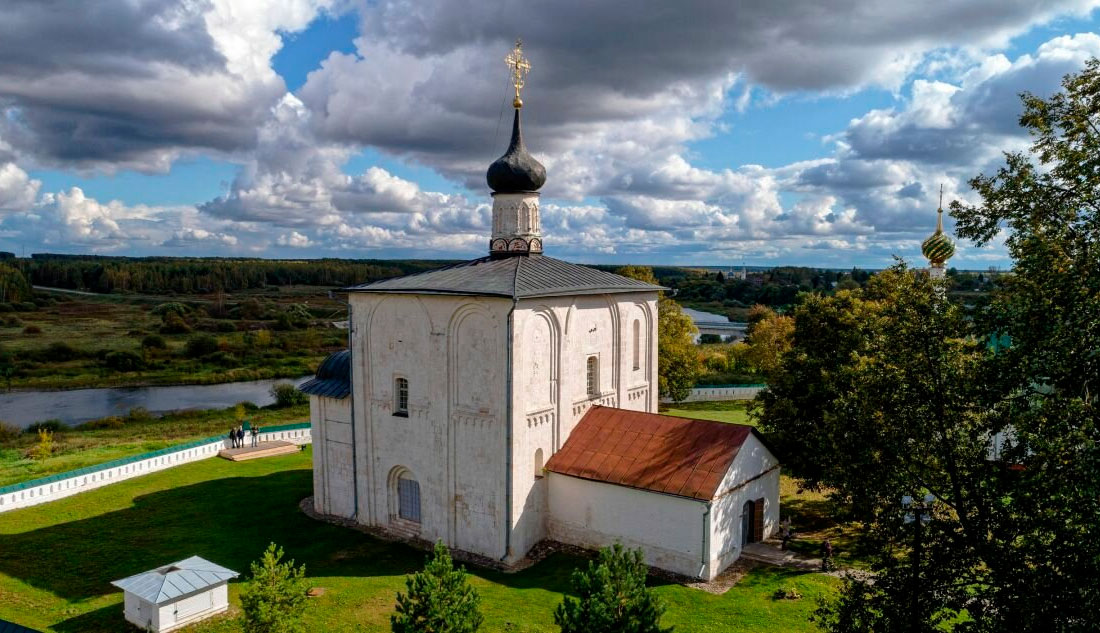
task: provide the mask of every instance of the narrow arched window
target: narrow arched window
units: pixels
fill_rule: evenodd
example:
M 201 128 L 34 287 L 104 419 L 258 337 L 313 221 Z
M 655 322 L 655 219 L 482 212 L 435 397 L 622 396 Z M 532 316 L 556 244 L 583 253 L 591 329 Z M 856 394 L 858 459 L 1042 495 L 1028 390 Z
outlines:
M 599 375 L 598 358 L 595 356 L 589 356 L 586 363 L 586 376 L 587 392 L 589 396 L 595 396 L 599 394 Z
M 407 473 L 403 473 L 398 480 L 398 516 L 402 519 L 419 523 L 421 521 L 420 490 L 418 482 Z
M 641 367 L 640 363 L 641 355 L 641 327 L 640 320 L 636 319 L 633 322 L 633 369 L 638 371 Z
M 394 398 L 394 416 L 408 417 L 408 391 L 409 387 L 408 380 L 402 376 L 395 379 Z
M 535 479 L 540 479 L 543 477 L 544 463 L 544 454 L 542 448 L 538 448 L 535 453 L 534 460 L 534 475 Z

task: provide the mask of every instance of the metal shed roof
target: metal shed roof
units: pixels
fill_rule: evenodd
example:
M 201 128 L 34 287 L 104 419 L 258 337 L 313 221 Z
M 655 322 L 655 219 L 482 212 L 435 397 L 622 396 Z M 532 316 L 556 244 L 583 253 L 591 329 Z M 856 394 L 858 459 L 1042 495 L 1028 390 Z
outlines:
M 298 389 L 306 394 L 339 399 L 347 397 L 350 392 L 350 363 L 351 357 L 350 350 L 345 349 L 334 353 L 329 356 L 322 362 L 317 371 L 314 378 L 300 385 Z
M 114 581 L 111 584 L 148 602 L 158 605 L 166 603 L 183 596 L 212 587 L 237 577 L 238 573 L 215 564 L 197 556 L 192 557 L 120 580 Z
M 721 482 L 749 435 L 758 433 L 752 426 L 686 418 L 593 405 L 582 418 L 559 451 L 548 460 L 546 469 L 559 474 L 706 501 L 714 497 Z
M 498 258 L 485 257 L 443 267 L 435 270 L 349 287 L 348 292 L 415 293 L 498 296 L 516 299 L 583 294 L 597 294 L 662 290 L 662 287 L 612 273 L 540 255 Z

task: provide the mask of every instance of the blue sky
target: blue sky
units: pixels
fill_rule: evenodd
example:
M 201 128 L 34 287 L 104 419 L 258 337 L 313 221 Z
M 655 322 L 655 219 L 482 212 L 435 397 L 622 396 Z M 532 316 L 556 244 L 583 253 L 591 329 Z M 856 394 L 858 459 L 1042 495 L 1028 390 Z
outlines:
M 542 200 L 547 252 L 581 262 L 853 266 L 883 267 L 897 254 L 919 264 L 919 243 L 934 227 L 937 190 L 943 183 L 949 200 L 976 201 L 965 181 L 998 165 L 1002 151 L 1026 149 L 1027 139 L 1015 125 L 1020 90 L 1051 94 L 1060 78 L 1100 52 L 1096 1 L 1080 0 L 1044 3 L 970 0 L 915 7 L 867 0 L 823 11 L 796 4 L 701 3 L 691 16 L 668 16 L 660 2 L 635 2 L 627 15 L 610 2 L 519 3 L 363 2 L 348 0 L 287 0 L 249 9 L 220 0 L 205 7 L 165 0 L 105 1 L 100 10 L 68 16 L 97 36 L 74 42 L 58 20 L 72 5 L 45 1 L 13 30 L 0 27 L 0 251 L 296 257 L 475 257 L 486 251 L 490 203 L 483 170 L 505 147 L 509 113 L 504 58 L 515 35 L 523 36 L 533 66 L 524 95 L 527 144 L 549 170 Z M 962 242 L 954 263 L 965 269 L 1009 265 L 999 242 L 981 248 Z

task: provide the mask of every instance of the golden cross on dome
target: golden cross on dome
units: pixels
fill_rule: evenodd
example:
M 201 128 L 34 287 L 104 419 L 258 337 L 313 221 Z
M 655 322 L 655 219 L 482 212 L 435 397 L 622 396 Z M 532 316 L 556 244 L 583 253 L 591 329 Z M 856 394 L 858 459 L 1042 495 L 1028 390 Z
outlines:
M 522 55 L 522 41 L 517 39 L 514 48 L 504 60 L 509 67 L 512 75 L 512 82 L 515 88 L 515 94 L 513 105 L 517 109 L 522 107 L 522 101 L 520 97 L 520 92 L 524 85 L 525 78 L 531 67 L 528 60 Z
M 943 185 L 941 182 L 940 186 L 939 207 L 940 210 L 942 211 L 943 188 Z

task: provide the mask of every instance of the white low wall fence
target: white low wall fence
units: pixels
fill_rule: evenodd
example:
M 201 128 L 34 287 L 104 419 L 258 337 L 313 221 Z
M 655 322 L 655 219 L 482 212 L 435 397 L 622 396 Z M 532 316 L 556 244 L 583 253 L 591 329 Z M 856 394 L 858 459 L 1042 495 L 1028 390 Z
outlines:
M 742 384 L 738 385 L 705 386 L 692 389 L 691 394 L 681 402 L 721 401 L 740 400 L 751 400 L 762 390 L 767 386 L 763 384 Z M 662 403 L 673 403 L 674 401 L 668 398 L 663 398 Z
M 0 487 L 0 513 L 10 510 L 37 505 L 172 467 L 216 456 L 219 451 L 231 447 L 227 434 L 176 445 L 156 451 L 119 459 L 20 483 Z M 259 441 L 284 441 L 299 445 L 312 443 L 309 422 L 260 428 Z M 250 445 L 251 437 L 246 430 L 245 444 Z

